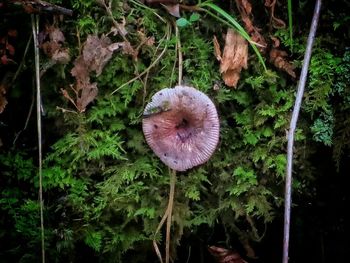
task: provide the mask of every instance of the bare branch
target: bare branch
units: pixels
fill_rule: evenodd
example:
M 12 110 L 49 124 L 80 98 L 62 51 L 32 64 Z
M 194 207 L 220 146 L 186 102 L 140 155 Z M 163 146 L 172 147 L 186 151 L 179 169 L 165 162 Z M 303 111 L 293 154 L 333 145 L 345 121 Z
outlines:
M 314 41 L 319 18 L 321 5 L 321 0 L 317 0 L 315 6 L 310 32 L 308 37 L 306 49 L 303 62 L 302 69 L 298 86 L 296 98 L 289 129 L 288 136 L 287 159 L 286 179 L 285 186 L 285 200 L 284 223 L 283 253 L 282 263 L 288 263 L 289 242 L 290 226 L 291 202 L 292 175 L 293 150 L 295 130 L 301 106 L 302 99 L 306 82 L 308 69 L 311 56 L 313 43 Z

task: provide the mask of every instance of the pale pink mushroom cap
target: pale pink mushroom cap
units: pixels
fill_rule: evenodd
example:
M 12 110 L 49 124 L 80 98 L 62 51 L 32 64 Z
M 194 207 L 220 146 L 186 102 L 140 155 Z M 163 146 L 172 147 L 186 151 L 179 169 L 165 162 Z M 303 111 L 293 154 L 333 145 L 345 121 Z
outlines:
M 175 170 L 180 171 L 184 171 L 198 165 L 205 163 L 211 156 L 215 150 L 219 140 L 219 118 L 214 104 L 205 94 L 195 88 L 184 86 L 177 86 L 174 88 L 166 88 L 159 91 L 152 97 L 151 101 L 144 110 L 143 131 L 147 142 L 154 152 L 166 165 Z

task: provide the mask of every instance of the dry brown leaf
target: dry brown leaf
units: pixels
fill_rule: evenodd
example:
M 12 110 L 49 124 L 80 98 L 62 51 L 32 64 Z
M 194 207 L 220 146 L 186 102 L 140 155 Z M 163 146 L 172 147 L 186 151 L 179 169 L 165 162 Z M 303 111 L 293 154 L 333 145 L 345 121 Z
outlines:
M 179 4 L 171 5 L 173 4 L 163 4 L 164 7 L 168 12 L 170 14 L 173 16 L 178 18 L 181 17 L 180 13 L 180 9 Z
M 248 49 L 248 45 L 246 40 L 240 35 L 232 29 L 228 29 L 226 36 L 224 49 L 223 54 L 221 61 L 220 68 L 220 73 L 222 73 L 223 79 L 226 85 L 232 87 L 236 87 L 237 84 L 240 77 L 240 73 L 243 68 L 247 69 Z
M 74 66 L 71 71 L 72 76 L 76 78 L 76 83 L 72 90 L 76 93 L 72 97 L 66 89 L 62 89 L 63 96 L 73 104 L 79 112 L 84 112 L 86 108 L 96 97 L 98 93 L 97 83 L 90 83 L 90 74 L 94 71 L 98 77 L 101 74 L 104 67 L 111 58 L 114 51 L 123 48 L 124 49 L 125 42 L 112 43 L 108 37 L 104 36 L 100 37 L 93 35 L 89 35 L 83 46 L 82 54 L 74 61 Z
M 138 51 L 134 49 L 131 45 L 129 41 L 125 41 L 121 43 L 122 49 L 123 54 L 131 55 L 135 61 L 136 59 L 137 61 Z
M 80 86 L 79 89 L 82 92 L 79 92 L 76 105 L 79 112 L 84 112 L 88 104 L 92 102 L 98 94 L 97 83 L 81 83 L 78 85 L 82 85 L 84 86 Z
M 13 75 L 11 72 L 6 72 L 0 82 L 0 114 L 3 112 L 8 102 L 5 96 L 10 86 L 11 86 Z
M 220 44 L 219 43 L 215 35 L 213 38 L 214 50 L 214 54 L 217 60 L 220 61 L 221 61 L 222 57 Z
M 79 56 L 74 62 L 74 66 L 71 71 L 71 75 L 74 76 L 79 82 L 79 80 L 84 81 L 88 81 L 89 79 L 89 74 L 88 65 L 85 61 L 83 57 L 84 56 Z
M 270 61 L 278 68 L 283 70 L 288 73 L 288 74 L 294 78 L 296 78 L 296 74 L 294 71 L 295 67 L 285 58 L 288 56 L 287 52 L 280 50 L 276 48 L 272 48 L 270 52 Z
M 56 62 L 57 63 L 62 64 L 66 64 L 70 61 L 70 57 L 68 49 L 63 49 L 61 50 L 56 50 L 56 52 L 54 52 L 52 56 L 52 60 Z
M 154 36 L 149 37 L 148 38 L 142 30 L 138 30 L 137 32 L 140 38 L 140 41 L 141 43 L 146 45 L 147 46 L 154 46 L 155 42 L 155 40 Z
M 49 36 L 51 41 L 58 43 L 63 43 L 65 40 L 65 38 L 62 32 L 59 28 L 51 26 L 49 32 Z
M 64 89 L 61 89 L 61 91 L 64 97 L 70 101 L 75 107 L 77 107 L 75 102 L 73 98 L 69 95 L 68 91 Z
M 0 87 L 0 112 L 1 114 L 4 110 L 8 102 L 7 101 L 6 96 L 5 98 L 6 90 L 5 86 L 1 84 Z
M 104 36 L 103 35 L 100 39 L 96 36 L 89 35 L 84 45 L 83 52 L 82 51 L 83 58 L 90 71 L 95 71 L 98 77 L 102 72 L 102 70 L 109 60 L 111 59 L 113 53 L 112 49 L 107 48 L 112 44 L 110 39 L 108 37 Z
M 265 53 L 267 45 L 267 43 L 264 37 L 260 34 L 260 30 L 258 27 L 254 26 L 253 20 L 252 7 L 251 3 L 247 0 L 236 0 L 236 4 L 241 16 L 242 20 L 243 21 L 245 30 L 247 31 L 250 36 L 252 41 L 256 43 L 260 52 Z
M 240 2 L 239 0 L 240 4 L 244 9 L 249 16 L 252 12 L 252 6 L 248 0 L 240 0 Z
M 63 48 L 62 46 L 65 40 L 65 38 L 61 30 L 58 28 L 52 25 L 46 25 L 44 30 L 39 34 L 40 43 L 40 47 L 47 56 L 52 59 L 54 63 L 65 64 L 69 62 L 70 61 L 70 57 L 68 48 Z
M 218 263 L 248 263 L 248 262 L 242 259 L 239 253 L 222 247 L 212 246 L 211 245 L 208 249 L 209 251 L 215 258 Z
M 272 42 L 272 46 L 275 48 L 279 47 L 280 45 L 280 39 L 274 36 L 269 37 L 271 38 Z
M 286 26 L 285 22 L 281 19 L 275 17 L 275 6 L 277 2 L 276 0 L 265 0 L 265 6 L 269 8 L 270 8 L 270 22 L 273 27 L 277 29 L 285 28 Z

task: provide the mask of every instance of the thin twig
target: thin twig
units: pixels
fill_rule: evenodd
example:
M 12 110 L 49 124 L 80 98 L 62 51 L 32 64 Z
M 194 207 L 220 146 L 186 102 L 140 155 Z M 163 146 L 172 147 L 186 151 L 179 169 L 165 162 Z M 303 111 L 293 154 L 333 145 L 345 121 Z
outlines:
M 178 27 L 175 23 L 176 37 L 176 44 L 178 56 L 178 85 L 180 85 L 182 84 L 183 70 L 183 58 L 182 54 L 181 41 L 179 33 Z
M 42 179 L 42 145 L 41 112 L 41 102 L 40 79 L 40 71 L 39 48 L 38 38 L 39 28 L 39 17 L 37 16 L 31 15 L 33 35 L 34 44 L 35 62 L 35 66 L 36 88 L 37 92 L 36 93 L 37 124 L 38 136 L 38 159 L 39 165 L 38 169 L 39 177 L 39 191 L 40 213 L 41 240 L 42 263 L 45 263 L 45 244 L 44 227 L 43 206 L 43 202 Z
M 288 263 L 289 242 L 290 228 L 291 201 L 292 175 L 293 152 L 294 138 L 295 131 L 299 113 L 300 112 L 301 104 L 305 86 L 309 64 L 311 56 L 313 43 L 314 41 L 319 18 L 321 5 L 321 0 L 317 0 L 315 6 L 312 22 L 309 34 L 301 73 L 294 107 L 290 124 L 290 128 L 288 134 L 287 162 L 287 166 L 285 188 L 285 199 L 284 222 L 283 254 L 282 263 Z
M 150 70 L 148 70 L 144 79 L 143 87 L 144 85 L 143 95 L 142 108 L 144 108 L 146 98 L 147 94 L 147 84 L 149 76 Z M 164 38 L 165 40 L 166 35 L 166 33 L 160 42 L 157 46 L 155 50 L 154 54 L 152 58 L 152 60 L 154 56 L 155 57 L 160 47 L 161 42 L 162 42 Z
M 156 59 L 141 73 L 128 81 L 120 86 L 111 93 L 110 95 L 112 95 L 118 91 L 122 88 L 143 76 L 145 74 L 156 65 L 165 53 L 167 49 L 167 44 L 162 51 Z M 166 38 L 167 42 L 170 38 L 171 32 L 171 28 L 169 25 L 167 31 L 166 36 Z
M 108 1 L 108 7 L 105 1 L 107 0 L 103 0 L 98 2 L 99 3 L 101 3 L 103 7 L 104 7 L 107 14 L 109 16 L 113 23 L 119 34 L 123 39 L 126 42 L 128 42 L 127 38 L 125 37 L 125 33 L 123 28 L 114 18 L 114 16 L 111 9 L 112 7 L 112 1 Z
M 178 56 L 177 57 L 178 51 L 178 46 L 176 43 L 175 48 L 175 57 L 171 73 L 170 78 L 170 82 L 169 86 L 172 87 L 173 77 L 174 75 L 177 62 Z M 176 29 L 176 25 L 175 23 L 175 27 Z
M 14 147 L 18 139 L 22 132 L 26 130 L 27 127 L 33 110 L 35 98 L 34 97 L 34 93 L 32 93 L 32 98 L 31 103 L 27 116 L 24 126 L 17 134 L 16 132 L 16 135 L 13 141 L 13 145 Z
M 14 75 L 11 81 L 11 86 L 13 85 L 22 69 L 24 65 L 26 56 L 29 49 L 30 44 L 32 39 L 32 35 L 31 34 L 26 45 L 25 49 L 21 62 Z
M 27 42 L 23 56 L 21 62 L 14 75 L 11 81 L 11 86 L 14 84 L 24 65 L 26 56 L 28 52 L 30 44 L 32 40 L 32 34 L 31 34 Z M 34 103 L 34 92 L 33 94 L 31 103 L 23 129 L 18 132 L 15 137 L 13 141 L 13 146 L 15 145 L 21 133 L 27 128 L 31 114 L 33 109 Z

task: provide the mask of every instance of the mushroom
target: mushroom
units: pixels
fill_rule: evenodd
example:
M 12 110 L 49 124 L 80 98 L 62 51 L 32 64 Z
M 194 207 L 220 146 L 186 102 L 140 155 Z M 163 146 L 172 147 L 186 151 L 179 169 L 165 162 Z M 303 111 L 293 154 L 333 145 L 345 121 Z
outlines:
M 214 104 L 204 93 L 192 87 L 184 86 L 177 86 L 174 88 L 166 88 L 157 92 L 146 106 L 144 111 L 143 126 L 143 131 L 147 142 L 157 156 L 169 167 L 177 171 L 184 171 L 204 163 L 209 159 L 214 152 L 219 139 L 219 118 Z

